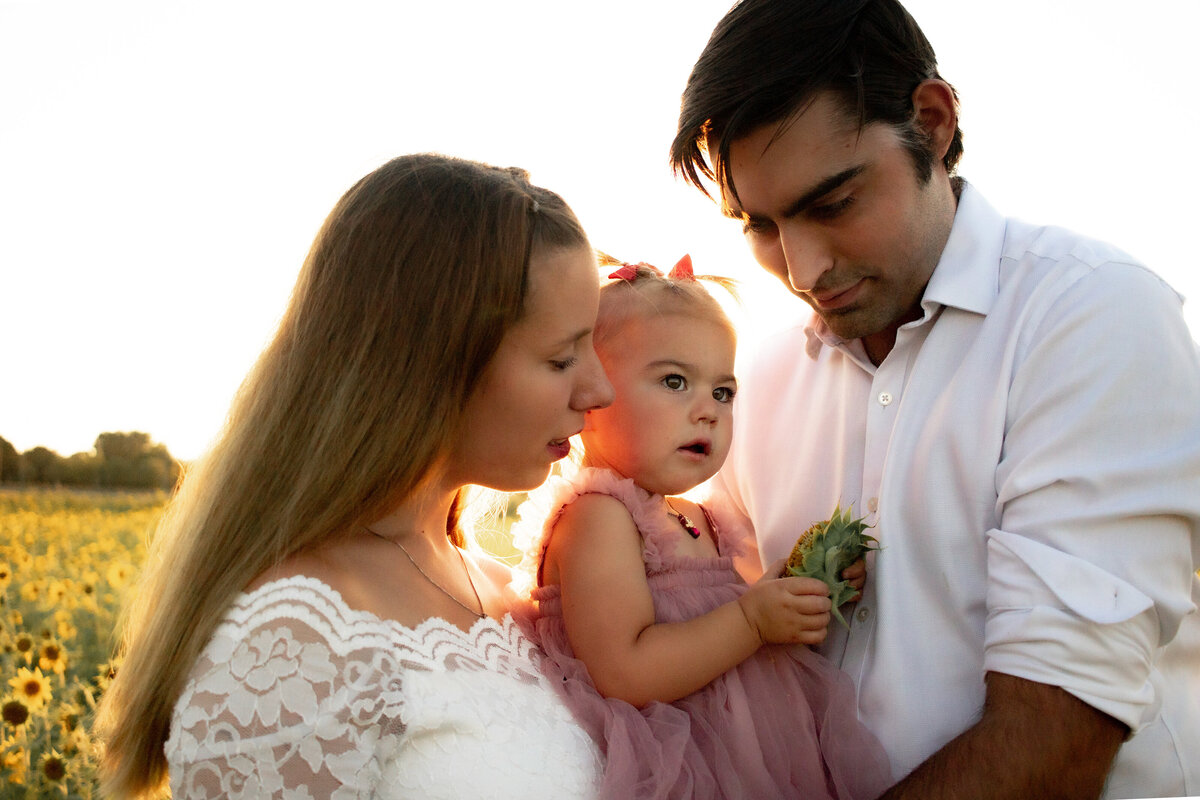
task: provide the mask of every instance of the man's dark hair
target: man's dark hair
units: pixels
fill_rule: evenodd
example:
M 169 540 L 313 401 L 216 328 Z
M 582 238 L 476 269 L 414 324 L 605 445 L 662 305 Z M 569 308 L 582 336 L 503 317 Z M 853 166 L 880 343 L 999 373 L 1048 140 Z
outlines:
M 784 123 L 803 112 L 820 92 L 832 91 L 850 115 L 857 116 L 859 127 L 879 121 L 894 126 L 902 135 L 922 183 L 932 175 L 933 153 L 926 136 L 916 127 L 911 94 L 922 81 L 939 77 L 933 49 L 917 24 L 897 0 L 742 0 L 720 21 L 694 67 L 683 94 L 677 134 L 671 148 L 671 162 L 676 173 L 682 172 L 686 180 L 707 193 L 702 176 L 734 189 L 726 167 L 731 142 L 768 123 Z M 943 162 L 951 174 L 963 151 L 961 130 L 957 128 Z M 710 136 L 720 143 L 710 165 L 705 156 L 705 144 Z

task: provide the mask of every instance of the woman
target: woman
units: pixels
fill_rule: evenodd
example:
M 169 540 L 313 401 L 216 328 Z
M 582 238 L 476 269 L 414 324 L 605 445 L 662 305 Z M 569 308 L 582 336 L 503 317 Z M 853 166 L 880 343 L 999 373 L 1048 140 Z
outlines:
M 588 796 L 601 768 L 598 754 L 536 669 L 539 655 L 506 615 L 502 589 L 511 576 L 501 564 L 462 552 L 458 521 L 464 485 L 519 491 L 539 485 L 583 424 L 585 411 L 609 404 L 612 392 L 591 346 L 599 293 L 594 257 L 577 219 L 557 195 L 529 184 L 525 173 L 433 155 L 399 157 L 364 178 L 339 201 L 315 240 L 277 334 L 240 390 L 221 440 L 186 478 L 166 515 L 124 630 L 126 660 L 103 702 L 97 725 L 106 742 L 105 787 L 117 797 L 153 794 L 169 779 L 174 797 Z

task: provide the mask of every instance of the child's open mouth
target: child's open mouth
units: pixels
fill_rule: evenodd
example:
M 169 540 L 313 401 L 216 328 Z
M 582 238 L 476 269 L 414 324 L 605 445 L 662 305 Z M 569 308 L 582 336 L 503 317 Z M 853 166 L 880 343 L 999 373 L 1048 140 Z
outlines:
M 706 456 L 711 452 L 711 445 L 707 442 L 703 441 L 697 441 L 679 448 L 679 449 Z

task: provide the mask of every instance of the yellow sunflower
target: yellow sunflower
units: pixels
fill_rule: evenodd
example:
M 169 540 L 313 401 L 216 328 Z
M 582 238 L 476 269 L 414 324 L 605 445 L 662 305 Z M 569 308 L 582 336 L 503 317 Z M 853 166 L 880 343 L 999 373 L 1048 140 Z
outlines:
M 0 755 L 0 765 L 8 772 L 8 780 L 11 784 L 24 785 L 26 780 L 27 760 L 24 748 L 16 747 Z
M 45 591 L 45 580 L 32 580 L 21 585 L 20 590 L 20 595 L 22 599 L 30 603 L 36 603 L 41 599 Z
M 67 774 L 66 759 L 54 748 L 43 754 L 39 762 L 39 767 L 44 779 L 53 784 L 64 784 Z
M 59 705 L 58 719 L 63 735 L 65 736 L 80 728 L 80 722 L 83 715 L 83 709 L 75 703 L 66 702 Z
M 9 564 L 0 561 L 0 591 L 4 590 L 10 582 L 12 577 L 12 569 Z
M 74 639 L 78 635 L 78 630 L 71 619 L 69 617 L 56 620 L 56 626 L 58 635 L 61 639 L 68 640 Z
M 31 718 L 32 713 L 28 705 L 19 698 L 14 697 L 6 700 L 0 706 L 0 719 L 15 731 L 21 731 Z
M 27 632 L 21 632 L 16 636 L 15 643 L 16 652 L 20 653 L 27 664 L 31 663 L 33 655 L 36 650 L 36 643 L 33 636 Z
M 106 572 L 106 576 L 110 586 L 116 589 L 122 588 L 131 581 L 134 575 L 134 569 L 130 564 L 118 561 L 110 564 Z
M 64 755 L 71 756 L 83 755 L 85 757 L 93 753 L 93 743 L 88 735 L 87 731 L 82 727 L 77 727 L 72 730 L 64 734 L 61 741 Z
M 49 702 L 52 696 L 50 680 L 37 667 L 32 671 L 21 666 L 16 677 L 9 679 L 8 684 L 14 689 L 14 696 L 31 709 L 39 709 Z
M 60 643 L 52 638 L 42 643 L 39 649 L 39 659 L 38 666 L 43 670 L 61 675 L 65 672 L 67 658 L 66 651 Z
M 106 691 L 115 677 L 120 664 L 120 659 L 112 659 L 99 666 L 95 679 L 98 688 L 102 691 Z
M 62 606 L 68 599 L 71 593 L 71 588 L 66 581 L 60 580 L 52 580 L 47 585 L 44 598 L 48 605 L 57 608 Z

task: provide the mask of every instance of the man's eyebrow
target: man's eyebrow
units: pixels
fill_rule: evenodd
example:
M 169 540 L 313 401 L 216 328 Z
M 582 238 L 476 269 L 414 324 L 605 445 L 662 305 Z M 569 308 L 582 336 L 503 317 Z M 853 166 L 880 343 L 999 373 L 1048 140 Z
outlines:
M 860 164 L 844 170 L 823 180 L 792 203 L 782 212 L 781 217 L 785 219 L 791 218 L 803 213 L 825 196 L 832 192 L 864 172 L 867 168 L 865 164 Z M 726 216 L 739 220 L 751 220 L 758 219 L 757 215 L 751 214 L 733 208 L 726 202 L 721 209 Z
M 866 165 L 860 164 L 826 178 L 791 204 L 783 213 L 783 218 L 790 218 L 803 213 L 825 196 L 834 191 L 860 174 L 866 169 Z

